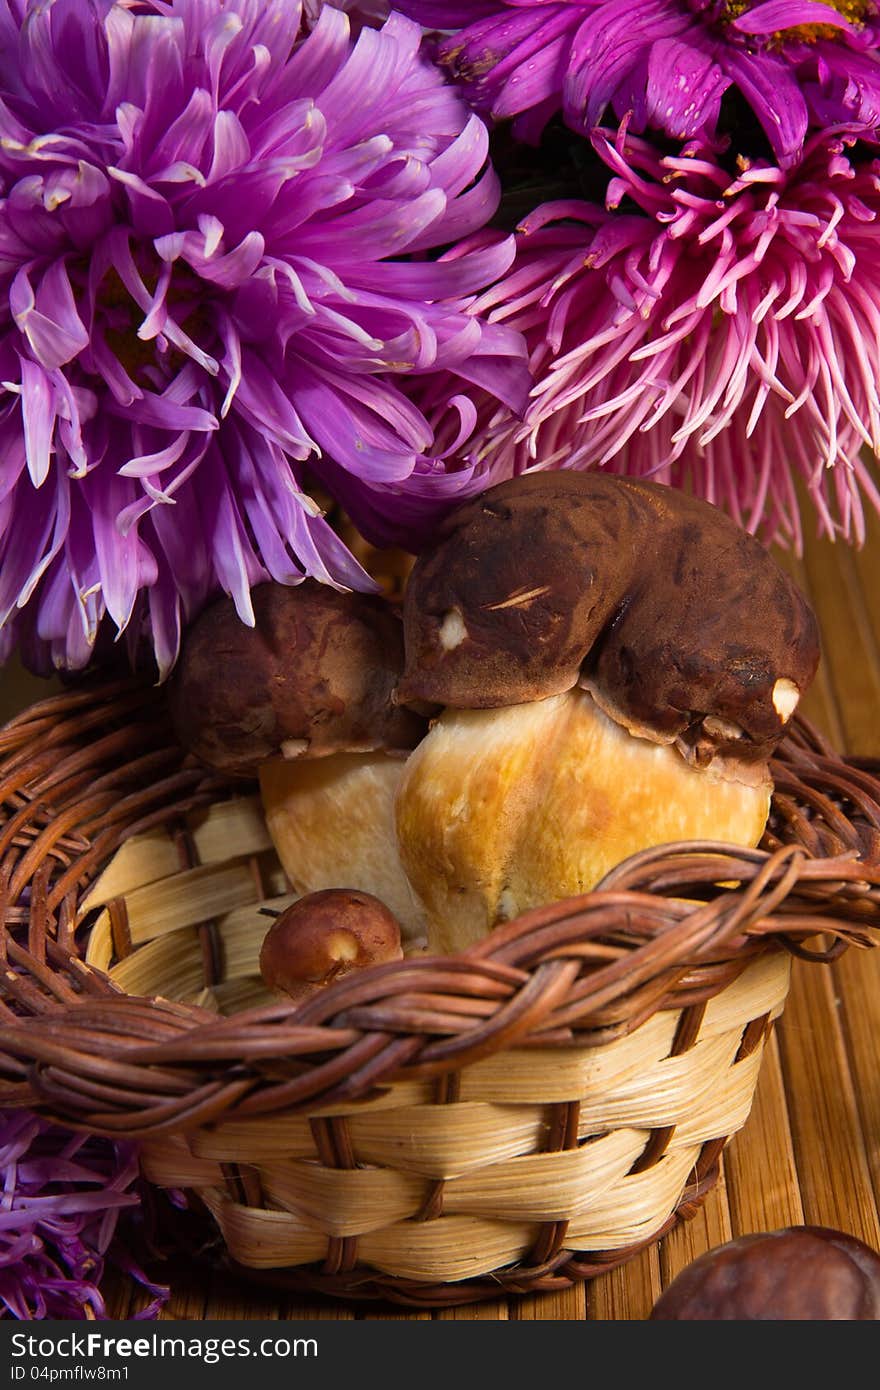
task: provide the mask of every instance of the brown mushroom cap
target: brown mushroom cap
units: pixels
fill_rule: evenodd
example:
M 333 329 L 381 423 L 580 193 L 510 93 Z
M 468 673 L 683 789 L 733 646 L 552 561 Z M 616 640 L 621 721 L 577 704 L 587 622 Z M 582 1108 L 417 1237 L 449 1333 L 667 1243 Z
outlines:
M 804 1226 L 742 1236 L 705 1253 L 682 1270 L 655 1303 L 650 1320 L 880 1320 L 880 1254 L 854 1236 L 827 1228 Z
M 358 890 L 343 888 L 318 891 L 299 898 L 276 918 L 265 937 L 260 951 L 260 971 L 266 985 L 298 997 L 303 995 L 303 985 L 323 985 L 356 968 L 402 959 L 400 924 L 384 903 L 372 895 Z
M 585 684 L 605 710 L 636 733 L 678 745 L 694 762 L 705 763 L 719 751 L 747 760 L 765 760 L 783 734 L 794 703 L 811 682 L 820 656 L 815 617 L 801 592 L 762 545 L 713 505 L 667 486 L 602 473 L 553 471 L 525 474 L 490 489 L 451 514 L 434 545 L 417 558 L 403 599 L 406 665 L 396 698 L 403 704 L 425 701 L 457 708 L 487 708 L 533 701 Z
M 356 592 L 342 592 L 308 579 L 295 587 L 266 582 L 251 591 L 256 624 L 252 629 L 239 618 L 231 598 L 220 599 L 204 610 L 184 637 L 181 654 L 169 685 L 169 707 L 179 742 L 207 764 L 229 774 L 252 775 L 260 763 L 273 756 L 315 758 L 342 751 L 409 751 L 424 733 L 425 722 L 412 711 L 393 705 L 391 697 L 403 665 L 402 625 L 395 609 L 384 599 Z

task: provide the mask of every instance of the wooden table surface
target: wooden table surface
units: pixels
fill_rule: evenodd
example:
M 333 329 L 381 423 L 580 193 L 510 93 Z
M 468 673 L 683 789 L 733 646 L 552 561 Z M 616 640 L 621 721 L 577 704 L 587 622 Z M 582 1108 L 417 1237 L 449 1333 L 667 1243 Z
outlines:
M 571 1290 L 430 1313 L 317 1299 L 293 1299 L 192 1268 L 182 1256 L 166 1273 L 173 1292 L 162 1316 L 167 1319 L 325 1319 L 378 1318 L 407 1319 L 645 1320 L 662 1286 L 701 1252 L 739 1234 L 801 1223 L 826 1225 L 852 1233 L 880 1249 L 880 950 L 850 950 L 833 966 L 794 962 L 793 984 L 784 1013 L 767 1048 L 751 1116 L 724 1153 L 722 1177 L 697 1215 L 626 1265 Z M 862 550 L 808 537 L 803 558 L 779 555 L 812 600 L 822 632 L 823 662 L 804 709 L 844 753 L 880 757 L 880 521 L 870 517 L 868 541 Z M 0 719 L 46 692 L 45 686 L 12 667 L 0 674 Z M 115 1318 L 131 1317 L 147 1300 L 126 1280 L 111 1279 L 107 1290 L 110 1315 Z

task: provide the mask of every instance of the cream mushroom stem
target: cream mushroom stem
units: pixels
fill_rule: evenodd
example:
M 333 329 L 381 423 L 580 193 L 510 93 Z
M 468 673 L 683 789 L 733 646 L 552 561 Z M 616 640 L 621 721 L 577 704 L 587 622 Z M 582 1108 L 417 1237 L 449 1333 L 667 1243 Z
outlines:
M 425 934 L 424 912 L 402 868 L 397 843 L 394 812 L 396 794 L 405 766 L 403 757 L 377 751 L 357 753 L 339 753 L 316 759 L 269 759 L 259 766 L 259 784 L 266 823 L 280 861 L 295 891 L 302 894 L 346 885 L 367 892 L 385 903 L 400 923 L 405 943 L 420 944 Z
M 766 764 L 718 757 L 707 767 L 692 766 L 673 746 L 630 733 L 601 710 L 588 691 L 577 689 L 541 700 L 488 710 L 446 710 L 406 761 L 396 797 L 396 828 L 402 866 L 426 912 L 429 951 L 457 951 L 484 937 L 495 925 L 532 907 L 590 891 L 611 868 L 640 849 L 681 839 L 713 839 L 754 847 L 766 825 L 772 787 Z

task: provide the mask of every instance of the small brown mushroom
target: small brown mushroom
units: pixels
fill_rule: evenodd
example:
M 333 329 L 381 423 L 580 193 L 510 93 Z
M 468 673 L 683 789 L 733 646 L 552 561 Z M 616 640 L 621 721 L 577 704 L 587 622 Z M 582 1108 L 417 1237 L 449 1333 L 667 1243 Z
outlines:
M 743 1236 L 708 1251 L 682 1270 L 656 1301 L 650 1320 L 880 1320 L 880 1254 L 856 1237 L 828 1228 L 805 1226 Z
M 333 889 L 308 894 L 292 904 L 277 917 L 265 936 L 260 953 L 260 973 L 268 988 L 284 991 L 299 1000 L 355 968 L 402 959 L 400 924 L 384 903 L 372 895 L 352 889 Z
M 255 627 L 244 624 L 230 599 L 221 599 L 205 610 L 184 636 L 179 662 L 170 681 L 168 708 L 180 743 L 208 765 L 226 773 L 258 779 L 267 826 L 282 865 L 295 891 L 303 894 L 339 885 L 341 874 L 356 887 L 380 897 L 405 923 L 408 937 L 423 937 L 423 914 L 399 863 L 394 825 L 393 802 L 406 755 L 428 727 L 422 715 L 395 705 L 391 698 L 403 666 L 402 622 L 393 604 L 376 596 L 340 591 L 312 580 L 293 586 L 265 583 L 252 590 Z
M 405 669 L 396 697 L 446 706 L 407 761 L 394 803 L 402 863 L 427 913 L 429 941 L 436 950 L 459 950 L 504 920 L 542 903 L 589 891 L 619 862 L 639 850 L 675 840 L 713 840 L 755 846 L 764 832 L 772 788 L 767 763 L 819 661 L 816 621 L 802 594 L 764 548 L 715 507 L 669 487 L 609 475 L 549 472 L 523 475 L 489 490 L 451 515 L 435 543 L 416 560 L 404 597 Z

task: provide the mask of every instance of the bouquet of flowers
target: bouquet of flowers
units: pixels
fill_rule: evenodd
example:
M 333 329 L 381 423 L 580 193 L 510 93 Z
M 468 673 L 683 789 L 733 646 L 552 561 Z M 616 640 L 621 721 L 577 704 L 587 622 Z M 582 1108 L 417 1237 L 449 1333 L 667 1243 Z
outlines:
M 34 672 L 79 672 L 120 642 L 127 661 L 164 680 L 175 667 L 183 631 L 216 594 L 231 595 L 242 623 L 253 624 L 252 587 L 313 579 L 340 589 L 375 589 L 338 517 L 370 544 L 416 553 L 455 504 L 529 469 L 604 469 L 689 488 L 726 509 L 746 531 L 798 548 L 806 515 L 826 533 L 861 542 L 865 507 L 880 508 L 871 455 L 880 454 L 880 14 L 869 0 L 504 0 L 395 0 L 395 4 L 268 0 L 0 0 L 0 663 L 16 652 Z M 57 1315 L 59 1303 L 26 1295 L 25 1260 L 73 1289 L 81 1315 L 103 1315 L 96 1282 L 118 1212 L 136 1201 L 127 1150 L 85 1157 L 56 1135 L 56 1167 L 45 1160 L 47 1133 L 21 1115 L 4 1142 L 6 1246 L 0 1266 L 25 1282 L 3 1298 L 12 1316 Z M 78 1210 L 76 1229 L 20 1224 L 42 1202 L 52 1220 Z M 93 1173 L 104 1195 L 75 1202 Z M 51 1229 L 72 1255 L 66 1266 L 52 1251 Z

